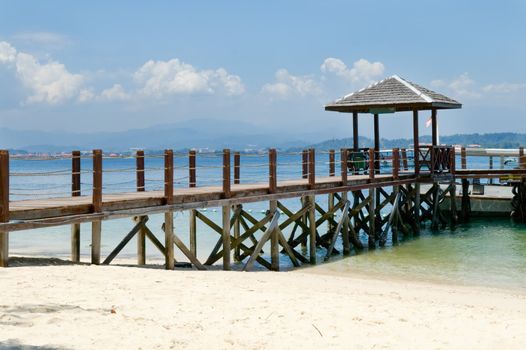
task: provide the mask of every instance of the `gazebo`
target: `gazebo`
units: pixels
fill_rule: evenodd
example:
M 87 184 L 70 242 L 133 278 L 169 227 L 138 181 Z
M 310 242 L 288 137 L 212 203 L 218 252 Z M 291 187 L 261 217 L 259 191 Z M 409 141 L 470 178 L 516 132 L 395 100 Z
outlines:
M 359 148 L 358 137 L 358 117 L 359 113 L 373 114 L 374 118 L 374 148 L 377 155 L 380 148 L 379 121 L 379 115 L 382 114 L 409 111 L 413 111 L 413 135 L 415 155 L 415 173 L 419 172 L 418 152 L 419 148 L 419 136 L 418 113 L 424 110 L 431 110 L 432 128 L 432 146 L 438 146 L 437 113 L 438 109 L 458 109 L 463 106 L 456 100 L 394 75 L 375 83 L 365 88 L 349 94 L 325 106 L 325 110 L 349 113 L 353 113 L 353 147 L 356 152 Z

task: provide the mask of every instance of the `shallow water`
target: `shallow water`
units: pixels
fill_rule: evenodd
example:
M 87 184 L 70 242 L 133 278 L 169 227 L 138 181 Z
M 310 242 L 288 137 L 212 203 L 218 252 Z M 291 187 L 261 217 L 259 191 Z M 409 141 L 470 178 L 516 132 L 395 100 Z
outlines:
M 439 233 L 434 233 L 427 229 L 422 230 L 421 235 L 413 238 L 409 238 L 395 246 L 389 245 L 387 247 L 365 252 L 327 264 L 323 268 L 339 274 L 356 273 L 383 275 L 395 277 L 464 284 L 472 284 L 493 287 L 510 287 L 526 289 L 526 225 L 513 224 L 509 219 L 495 219 L 487 220 L 477 219 L 468 224 L 459 225 L 454 231 L 444 230 Z

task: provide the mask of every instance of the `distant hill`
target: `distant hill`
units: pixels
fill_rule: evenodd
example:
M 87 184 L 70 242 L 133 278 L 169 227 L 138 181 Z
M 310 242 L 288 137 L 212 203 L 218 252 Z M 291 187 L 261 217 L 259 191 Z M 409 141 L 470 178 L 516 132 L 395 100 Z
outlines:
M 520 133 L 496 133 L 480 134 L 477 133 L 473 134 L 458 134 L 446 136 L 440 136 L 440 144 L 461 145 L 465 146 L 475 144 L 487 148 L 517 148 L 521 146 L 526 146 L 526 134 Z M 342 139 L 333 139 L 306 146 L 306 147 L 324 150 L 344 148 L 351 148 L 353 145 L 353 138 L 344 138 Z M 380 144 L 382 148 L 405 147 L 411 147 L 413 143 L 413 139 L 386 139 L 382 138 Z M 360 136 L 359 141 L 360 147 L 371 147 L 375 144 L 371 138 Z M 431 143 L 431 136 L 423 136 L 418 140 L 422 143 Z M 298 150 L 301 148 L 295 147 L 290 150 Z
M 321 141 L 331 133 L 326 133 L 318 135 L 302 135 L 302 138 L 291 137 L 286 133 L 276 133 L 251 124 L 237 121 L 206 119 L 184 121 L 175 123 L 116 132 L 78 133 L 58 131 L 16 130 L 6 128 L 0 128 L 0 149 L 14 149 L 32 152 L 52 152 L 57 153 L 74 149 L 87 150 L 98 148 L 111 152 L 121 152 L 136 148 L 151 150 L 196 148 L 220 149 L 225 148 L 240 149 L 261 149 L 272 146 L 286 148 L 307 144 L 311 140 Z
M 264 149 L 271 147 L 282 149 L 298 150 L 309 147 L 325 150 L 352 146 L 353 142 L 352 138 L 330 139 L 322 141 L 330 135 L 334 135 L 334 131 L 321 127 L 315 132 L 292 136 L 288 130 L 276 131 L 244 122 L 237 121 L 206 119 L 199 119 L 149 127 L 116 132 L 82 133 L 75 133 L 59 131 L 18 130 L 0 128 L 0 149 L 20 150 L 15 153 L 32 152 L 50 152 L 54 153 L 67 152 L 75 149 L 82 150 L 90 150 L 94 148 L 100 148 L 107 152 L 126 152 L 137 148 L 149 151 L 162 150 L 168 148 L 179 150 L 193 148 L 215 150 L 230 148 L 235 150 Z M 526 144 L 526 134 L 514 133 L 491 133 L 487 134 L 459 134 L 439 137 L 442 144 L 466 145 L 477 144 L 483 147 L 500 148 L 515 148 Z M 381 139 L 381 148 L 411 147 L 413 139 Z M 368 137 L 360 136 L 360 147 L 373 147 L 373 140 Z M 431 136 L 421 136 L 420 143 L 431 143 Z

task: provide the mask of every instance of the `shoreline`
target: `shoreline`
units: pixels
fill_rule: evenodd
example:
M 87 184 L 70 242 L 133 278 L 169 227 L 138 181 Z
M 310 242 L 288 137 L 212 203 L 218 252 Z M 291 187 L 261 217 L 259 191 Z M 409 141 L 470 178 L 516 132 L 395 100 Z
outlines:
M 80 349 L 107 348 L 189 349 L 212 348 L 227 349 L 308 348 L 405 348 L 415 346 L 441 348 L 487 349 L 496 348 L 518 349 L 526 347 L 526 335 L 523 330 L 526 319 L 526 293 L 516 290 L 434 283 L 408 280 L 383 279 L 355 274 L 335 275 L 313 268 L 278 273 L 268 272 L 239 272 L 178 270 L 172 271 L 149 267 L 73 265 L 53 265 L 49 261 L 47 266 L 21 266 L 0 270 L 0 284 L 3 290 L 0 305 L 0 346 L 47 346 L 51 348 Z

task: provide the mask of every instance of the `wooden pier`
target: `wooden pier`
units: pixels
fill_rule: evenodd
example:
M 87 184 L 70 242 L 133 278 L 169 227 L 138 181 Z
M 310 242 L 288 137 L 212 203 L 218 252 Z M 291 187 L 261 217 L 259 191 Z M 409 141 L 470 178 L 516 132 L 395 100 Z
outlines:
M 353 113 L 354 148 L 320 152 L 310 149 L 295 154 L 300 161 L 294 164 L 280 164 L 281 153 L 271 148 L 266 154 L 256 154 L 262 160 L 257 166 L 266 168 L 267 182 L 245 181 L 243 177 L 243 158 L 254 155 L 226 150 L 209 155 L 220 159 L 218 185 L 201 186 L 198 181 L 200 153 L 193 151 L 180 155 L 166 149 L 164 156 L 162 190 L 147 190 L 145 159 L 158 156 L 136 151 L 134 169 L 126 169 L 133 177 L 135 190 L 116 193 L 104 193 L 105 155 L 102 150 L 95 150 L 88 155 L 75 151 L 70 154 L 71 167 L 68 171 L 71 177 L 70 196 L 11 200 L 10 179 L 15 176 L 52 176 L 58 173 L 27 173 L 10 171 L 10 163 L 21 160 L 0 150 L 0 266 L 9 266 L 9 232 L 64 225 L 71 225 L 71 260 L 80 261 L 80 223 L 91 222 L 91 263 L 96 264 L 109 264 L 133 238 L 137 239 L 137 264 L 146 264 L 146 240 L 150 240 L 165 258 L 166 269 L 173 269 L 175 265 L 174 253 L 177 248 L 194 268 L 205 269 L 221 260 L 223 269 L 229 270 L 234 263 L 249 271 L 256 263 L 271 270 L 279 270 L 281 257 L 287 257 L 294 266 L 317 263 L 319 255 L 326 260 L 337 254 L 350 254 L 352 250 L 372 249 L 385 245 L 388 239 L 395 243 L 403 236 L 417 235 L 424 224 L 429 223 L 432 229 L 454 228 L 458 220 L 470 220 L 469 180 L 510 177 L 512 196 L 512 215 L 521 222 L 526 222 L 526 175 L 524 151 L 518 150 L 519 166 L 515 169 L 468 169 L 466 150 L 438 144 L 437 113 L 438 109 L 459 108 L 460 103 L 396 77 L 388 79 L 327 106 L 326 109 Z M 412 110 L 414 143 L 411 149 L 380 150 L 379 113 Z M 102 221 L 118 218 L 132 218 L 135 225 L 107 257 L 101 257 Z M 360 150 L 358 140 L 358 113 L 370 113 L 374 115 L 375 137 L 374 148 Z M 197 257 L 197 222 L 203 223 L 217 234 L 217 242 L 204 262 Z M 418 110 L 431 110 L 433 143 L 429 145 L 419 145 Z M 185 244 L 174 224 L 173 214 L 180 211 L 189 211 L 189 246 Z M 245 203 L 268 202 L 268 212 L 259 220 L 243 208 Z M 160 230 L 164 238 L 161 242 L 147 224 L 151 214 L 164 214 L 164 223 Z M 176 186 L 174 157 L 185 158 L 185 187 Z M 294 165 L 300 174 L 297 179 L 279 180 L 279 168 Z M 221 221 L 216 223 L 197 208 L 221 207 Z M 393 102 L 386 103 L 382 85 L 392 94 L 394 88 L 406 89 L 405 101 L 395 94 Z M 292 210 L 282 203 L 286 199 L 297 199 L 300 203 L 299 210 Z M 86 176 L 90 177 L 91 189 L 89 196 L 80 188 Z M 89 158 L 92 166 L 87 170 L 81 169 L 81 158 Z M 328 163 L 328 172 L 322 173 L 316 169 L 320 162 Z M 370 94 L 368 104 L 358 95 L 359 104 L 353 101 L 357 94 Z M 459 208 L 457 204 L 457 184 L 463 189 Z M 447 197 L 451 200 L 447 212 L 441 204 Z M 375 101 L 376 94 L 382 96 L 383 105 Z M 415 94 L 414 100 L 407 101 L 409 91 Z

